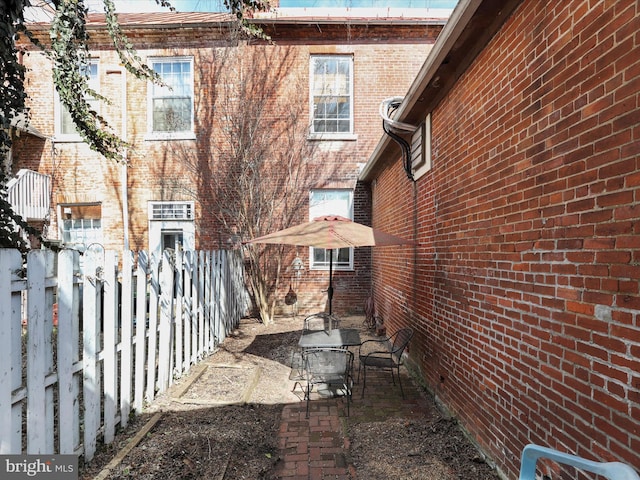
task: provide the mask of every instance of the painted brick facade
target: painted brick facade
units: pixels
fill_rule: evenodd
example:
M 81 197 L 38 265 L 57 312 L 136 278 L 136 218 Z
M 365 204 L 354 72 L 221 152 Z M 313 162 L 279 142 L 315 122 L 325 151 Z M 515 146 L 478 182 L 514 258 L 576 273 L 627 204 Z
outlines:
M 398 162 L 381 170 L 372 184 L 374 226 L 399 234 L 412 235 L 421 245 L 414 251 L 373 251 L 375 300 L 385 312 L 389 330 L 408 323 L 418 331 L 410 349 L 410 358 L 429 386 L 509 478 L 517 478 L 521 449 L 528 443 L 536 443 L 601 461 L 622 461 L 640 468 L 640 81 L 640 6 L 632 0 L 614 2 L 573 0 L 565 2 L 523 1 L 432 112 L 432 170 L 415 183 L 408 181 Z
M 231 69 L 249 76 L 258 63 L 269 59 L 282 68 L 283 79 L 274 91 L 273 105 L 289 97 L 304 104 L 303 129 L 309 124 L 309 55 L 314 54 L 352 54 L 354 61 L 354 138 L 344 141 L 308 140 L 315 145 L 315 158 L 309 174 L 301 185 L 301 193 L 306 199 L 299 209 L 298 221 L 308 221 L 308 190 L 314 188 L 347 188 L 355 191 L 356 219 L 368 223 L 370 213 L 358 210 L 369 205 L 367 186 L 357 186 L 358 167 L 365 163 L 381 133 L 378 105 L 383 98 L 403 93 L 417 73 L 442 27 L 438 25 L 394 20 L 369 22 L 319 23 L 313 20 L 267 24 L 265 28 L 275 41 L 275 45 L 241 42 L 233 47 L 222 24 L 202 23 L 195 25 L 166 22 L 167 14 L 162 14 L 162 28 L 126 23 L 126 16 L 120 16 L 121 23 L 144 61 L 153 56 L 193 56 L 195 75 L 195 138 L 170 141 L 149 140 L 147 134 L 148 84 L 125 72 L 101 30 L 93 30 L 92 57 L 99 61 L 99 90 L 113 102 L 99 108 L 113 129 L 132 144 L 127 158 L 130 165 L 126 170 L 126 189 L 123 189 L 123 169 L 99 156 L 82 143 L 64 143 L 56 140 L 54 128 L 54 89 L 47 60 L 37 51 L 24 56 L 29 70 L 27 81 L 33 126 L 53 139 L 45 141 L 22 137 L 14 147 L 14 168 L 28 168 L 53 175 L 53 211 L 47 234 L 50 239 L 58 238 L 58 204 L 95 203 L 100 205 L 104 247 L 119 250 L 123 245 L 123 199 L 127 197 L 129 244 L 132 250 L 149 249 L 148 201 L 195 201 L 196 231 L 195 248 L 202 249 L 228 247 L 233 236 L 247 240 L 246 232 L 225 231 L 209 213 L 215 206 L 214 192 L 208 187 L 220 166 L 209 162 L 212 152 L 227 148 L 218 143 L 225 133 L 220 131 L 218 119 L 223 113 L 223 90 L 218 79 Z M 354 271 L 336 271 L 334 304 L 336 313 L 361 310 L 370 289 L 370 254 L 366 250 L 355 252 Z M 301 312 L 323 310 L 326 299 L 327 271 L 309 271 L 308 249 L 298 249 L 306 268 L 298 294 Z M 282 111 L 271 111 L 275 123 Z M 285 278 L 281 302 L 289 286 Z

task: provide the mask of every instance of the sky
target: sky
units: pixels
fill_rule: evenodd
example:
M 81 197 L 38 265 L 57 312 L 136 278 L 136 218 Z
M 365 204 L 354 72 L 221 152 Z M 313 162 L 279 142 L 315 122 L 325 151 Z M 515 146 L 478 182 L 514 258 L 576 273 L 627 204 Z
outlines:
M 170 0 L 171 4 L 179 11 L 186 12 L 217 12 L 224 11 L 223 0 Z M 139 12 L 168 11 L 168 9 L 160 6 L 153 0 L 115 0 L 116 10 L 123 13 L 130 12 Z M 104 12 L 102 0 L 90 0 L 85 2 L 91 11 Z
M 413 8 L 452 9 L 456 6 L 457 0 L 363 0 L 349 0 L 345 1 L 335 0 L 280 0 L 280 7 L 322 7 L 379 8 Z
M 414 8 L 453 9 L 458 0 L 280 0 L 280 7 L 286 8 L 297 7 L 320 7 L 381 8 Z M 170 0 L 172 5 L 179 11 L 188 12 L 215 12 L 224 11 L 223 0 Z M 167 11 L 167 9 L 158 6 L 154 0 L 115 0 L 117 11 L 122 12 L 136 12 Z M 91 10 L 101 12 L 103 11 L 101 0 L 89 0 L 88 4 Z

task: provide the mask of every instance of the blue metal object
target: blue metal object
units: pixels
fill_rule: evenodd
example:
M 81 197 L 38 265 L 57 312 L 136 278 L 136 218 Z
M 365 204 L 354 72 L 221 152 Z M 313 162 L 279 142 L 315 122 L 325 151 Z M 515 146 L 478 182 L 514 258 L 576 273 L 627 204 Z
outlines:
M 629 465 L 619 462 L 598 462 L 585 459 L 571 454 L 563 453 L 553 449 L 532 444 L 528 444 L 523 450 L 521 461 L 521 466 L 519 480 L 535 480 L 536 462 L 541 458 L 545 458 L 560 464 L 570 465 L 579 469 L 601 475 L 610 480 L 640 480 L 638 473 Z

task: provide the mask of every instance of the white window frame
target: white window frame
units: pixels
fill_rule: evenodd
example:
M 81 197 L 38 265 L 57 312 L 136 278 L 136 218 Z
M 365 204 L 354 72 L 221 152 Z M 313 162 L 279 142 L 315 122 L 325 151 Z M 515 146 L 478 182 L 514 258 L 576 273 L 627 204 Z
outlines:
M 195 203 L 192 201 L 151 201 L 148 206 L 148 214 L 150 220 L 183 220 L 194 220 L 195 216 L 194 209 Z
M 82 142 L 83 140 L 79 133 L 74 128 L 74 132 L 70 133 L 64 133 L 62 127 L 62 123 L 65 113 L 65 108 L 60 99 L 58 92 L 55 91 L 54 113 L 55 139 L 58 142 Z M 94 66 L 96 67 L 96 72 L 95 77 L 90 75 L 89 82 L 89 87 L 97 93 L 100 93 L 100 64 L 98 59 L 90 59 L 88 62 L 90 68 Z M 93 106 L 96 112 L 100 113 L 99 108 L 100 104 L 99 100 L 87 96 L 87 101 Z
M 310 56 L 309 71 L 309 95 L 310 127 L 309 139 L 344 140 L 355 140 L 354 127 L 355 118 L 354 115 L 354 60 L 352 55 L 344 55 L 315 54 Z M 315 131 L 316 108 L 314 100 L 315 95 L 316 71 L 316 59 L 327 59 L 344 62 L 348 62 L 349 67 L 348 90 L 347 95 L 349 99 L 349 130 L 342 132 L 337 131 L 331 132 Z M 326 96 L 331 96 L 329 92 Z
M 165 64 L 170 63 L 188 63 L 190 67 L 190 76 L 188 80 L 188 87 L 190 98 L 190 113 L 189 126 L 187 130 L 165 131 L 154 131 L 153 112 L 154 99 L 162 96 L 155 94 L 165 92 L 170 94 L 166 87 L 149 82 L 147 92 L 147 140 L 172 140 L 195 139 L 194 126 L 195 89 L 194 84 L 194 61 L 192 56 L 168 56 L 166 57 L 150 57 L 148 60 L 150 68 L 154 70 L 154 65 L 161 63 Z
M 59 231 L 59 237 L 63 245 L 69 248 L 74 248 L 80 251 L 85 251 L 87 247 L 94 244 L 98 244 L 102 245 L 104 232 L 102 212 L 102 206 L 100 202 L 92 202 L 90 203 L 77 203 L 59 204 L 57 207 Z M 67 241 L 64 233 L 71 230 L 65 229 L 65 223 L 71 221 L 73 222 L 80 221 L 84 224 L 84 222 L 89 222 L 93 225 L 97 219 L 99 222 L 99 227 L 89 229 L 85 228 L 72 230 L 80 230 L 92 232 L 92 234 L 84 236 L 85 241 Z M 77 208 L 83 207 L 100 207 L 100 218 L 77 217 L 73 218 L 72 212 Z
M 162 254 L 162 238 L 165 233 L 182 233 L 183 241 L 182 245 L 184 250 L 195 250 L 195 203 L 192 201 L 149 201 L 148 206 L 149 236 L 149 250 L 158 260 Z
M 314 189 L 309 192 L 309 210 L 310 220 L 322 216 L 333 215 L 337 215 L 351 219 L 353 219 L 353 190 L 349 189 Z M 354 266 L 354 249 L 350 247 L 334 251 L 333 260 L 333 269 L 346 271 L 353 270 Z M 329 270 L 328 251 L 324 249 L 317 250 L 325 250 L 325 261 L 320 262 L 316 262 L 315 257 L 315 248 L 310 246 L 309 255 L 309 264 L 311 270 Z M 345 195 L 345 200 L 343 204 L 338 200 L 324 202 L 318 197 L 324 193 L 337 193 Z M 348 262 L 339 262 L 339 250 L 348 251 Z

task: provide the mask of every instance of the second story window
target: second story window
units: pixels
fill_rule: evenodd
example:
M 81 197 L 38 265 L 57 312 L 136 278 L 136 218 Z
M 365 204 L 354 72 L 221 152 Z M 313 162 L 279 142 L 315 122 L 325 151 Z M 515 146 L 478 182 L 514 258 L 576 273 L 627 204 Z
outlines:
M 69 112 L 58 98 L 56 105 L 55 115 L 56 119 L 56 140 L 79 141 L 81 140 L 74 123 Z M 98 60 L 91 60 L 87 65 L 83 67 L 83 73 L 87 76 L 89 87 L 94 91 L 99 93 L 99 87 L 98 64 Z M 85 97 L 91 109 L 98 111 L 99 107 L 99 101 L 92 97 Z
M 151 58 L 151 67 L 161 78 L 165 85 L 151 84 L 149 99 L 149 130 L 151 134 L 162 136 L 167 135 L 171 136 L 193 132 L 193 58 L 181 57 L 169 57 L 167 58 Z
M 353 133 L 353 60 L 351 56 L 315 55 L 311 57 L 310 74 L 311 83 L 310 87 L 311 95 L 311 133 L 321 135 L 328 134 L 332 135 Z

